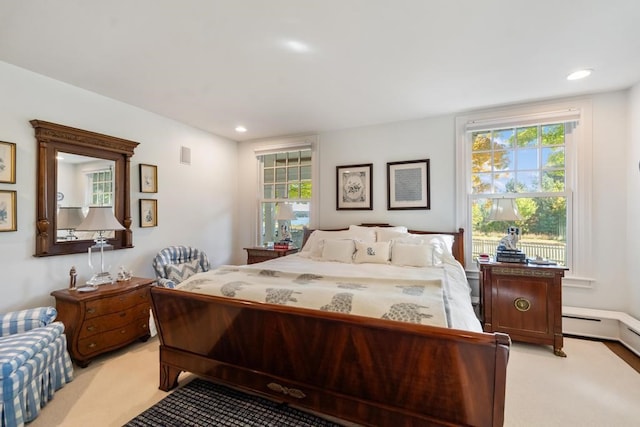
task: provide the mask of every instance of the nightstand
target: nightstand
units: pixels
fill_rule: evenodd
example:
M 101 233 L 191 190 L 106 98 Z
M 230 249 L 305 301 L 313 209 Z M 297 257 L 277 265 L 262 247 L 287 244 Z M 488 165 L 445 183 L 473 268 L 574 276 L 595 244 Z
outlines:
M 480 271 L 481 309 L 483 320 L 483 328 L 485 332 L 501 332 L 509 334 L 512 340 L 553 346 L 555 356 L 567 357 L 563 351 L 562 318 L 562 279 L 567 268 L 555 266 L 544 266 L 514 263 L 478 262 Z
M 50 294 L 56 298 L 57 319 L 63 322 L 68 341 L 68 350 L 73 360 L 81 367 L 86 367 L 92 359 L 101 354 L 124 346 L 138 339 L 145 341 L 149 336 L 150 296 L 149 289 L 155 279 L 133 277 L 131 280 L 98 286 L 96 290 L 88 292 L 66 289 L 56 290 Z
M 288 249 L 277 249 L 262 247 L 247 247 L 249 248 L 244 248 L 247 252 L 247 264 L 252 264 L 261 262 L 280 257 L 296 253 L 300 250 L 298 248 Z

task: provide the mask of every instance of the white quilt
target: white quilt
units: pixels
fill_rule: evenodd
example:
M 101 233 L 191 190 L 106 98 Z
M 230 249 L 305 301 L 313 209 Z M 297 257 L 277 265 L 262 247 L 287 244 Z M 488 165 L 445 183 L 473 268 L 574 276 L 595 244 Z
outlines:
M 294 254 L 261 263 L 245 266 L 222 266 L 208 272 L 196 274 L 178 285 L 177 288 L 194 292 L 254 301 L 279 304 L 429 325 L 476 331 L 482 330 L 471 306 L 470 291 L 464 271 L 459 263 L 452 258 L 439 267 L 402 267 L 386 264 L 352 264 L 311 260 Z

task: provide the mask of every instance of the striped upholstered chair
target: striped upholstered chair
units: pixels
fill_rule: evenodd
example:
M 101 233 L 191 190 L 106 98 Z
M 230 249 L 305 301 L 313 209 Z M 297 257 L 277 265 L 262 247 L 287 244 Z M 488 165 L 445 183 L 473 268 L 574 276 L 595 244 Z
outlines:
M 172 288 L 185 279 L 196 273 L 208 271 L 210 266 L 206 253 L 196 248 L 188 246 L 171 246 L 161 250 L 155 257 L 152 264 L 159 284 L 157 285 Z
M 52 307 L 41 307 L 32 309 L 17 311 L 0 316 L 0 425 L 4 427 L 21 426 L 37 417 L 42 407 L 53 398 L 54 392 L 73 379 L 73 366 L 67 348 L 67 343 L 63 323 L 54 321 L 57 315 L 56 309 Z

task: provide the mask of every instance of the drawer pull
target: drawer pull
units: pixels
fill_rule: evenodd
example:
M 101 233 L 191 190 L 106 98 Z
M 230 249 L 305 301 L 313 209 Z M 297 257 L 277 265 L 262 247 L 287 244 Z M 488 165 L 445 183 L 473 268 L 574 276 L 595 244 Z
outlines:
M 126 333 L 126 329 L 120 331 L 121 334 L 125 334 Z
M 276 383 L 270 383 L 266 385 L 271 390 L 299 399 L 306 397 L 305 393 L 298 389 L 290 388 L 281 385 Z
M 147 329 L 148 325 L 147 327 L 147 324 L 142 324 L 142 329 Z
M 89 326 L 85 329 L 87 329 L 87 331 L 91 332 L 97 329 L 96 328 L 95 326 Z
M 517 310 L 521 312 L 525 312 L 529 310 L 531 307 L 531 302 L 525 298 L 519 297 L 514 300 L 514 305 Z
M 126 312 L 122 312 L 118 315 L 121 317 L 126 317 L 127 313 Z
M 94 308 L 88 308 L 87 311 L 88 314 L 92 314 L 96 312 L 96 309 Z
M 91 343 L 87 346 L 90 348 L 94 348 L 98 345 L 97 344 L 92 342 L 93 343 Z

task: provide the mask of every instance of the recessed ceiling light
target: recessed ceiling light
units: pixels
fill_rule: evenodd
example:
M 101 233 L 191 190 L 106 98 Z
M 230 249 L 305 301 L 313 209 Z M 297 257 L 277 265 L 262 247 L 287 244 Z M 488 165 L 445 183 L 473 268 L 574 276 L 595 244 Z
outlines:
M 567 76 L 567 80 L 576 80 L 584 78 L 588 76 L 592 73 L 593 69 L 582 69 L 574 72 L 573 72 Z
M 236 132 L 243 133 L 247 131 L 247 129 L 243 126 L 238 126 L 235 128 Z
M 299 41 L 293 40 L 289 40 L 285 42 L 285 44 L 289 49 L 296 52 L 303 53 L 308 52 L 310 49 L 308 45 Z

